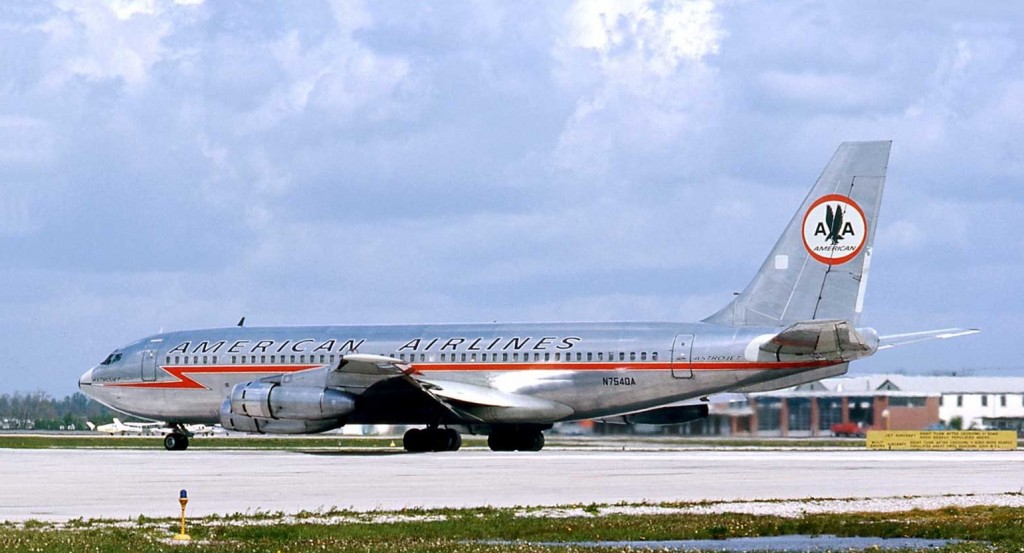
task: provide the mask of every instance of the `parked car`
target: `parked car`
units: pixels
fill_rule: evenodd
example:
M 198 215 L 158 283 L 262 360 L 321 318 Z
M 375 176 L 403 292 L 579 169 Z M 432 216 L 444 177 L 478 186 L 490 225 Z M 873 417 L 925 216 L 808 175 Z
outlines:
M 855 423 L 851 422 L 849 423 L 836 423 L 831 426 L 831 430 L 834 436 L 839 437 L 862 437 L 866 436 L 866 430 L 861 423 Z

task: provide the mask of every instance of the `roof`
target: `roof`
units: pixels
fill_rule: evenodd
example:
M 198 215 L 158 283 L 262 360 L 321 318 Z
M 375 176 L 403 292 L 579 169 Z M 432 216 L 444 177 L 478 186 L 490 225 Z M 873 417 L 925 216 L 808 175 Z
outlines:
M 1024 377 L 983 377 L 961 376 L 918 376 L 895 374 L 872 375 L 831 378 L 786 389 L 750 395 L 767 397 L 780 396 L 891 395 L 936 395 L 959 394 L 1024 394 Z

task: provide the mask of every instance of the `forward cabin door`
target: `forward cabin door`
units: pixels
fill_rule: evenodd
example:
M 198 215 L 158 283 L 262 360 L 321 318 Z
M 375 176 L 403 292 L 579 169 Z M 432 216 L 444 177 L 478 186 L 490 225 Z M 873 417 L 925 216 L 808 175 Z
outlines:
M 141 370 L 142 381 L 154 381 L 156 377 L 157 352 L 154 350 L 146 350 L 142 351 Z
M 694 335 L 690 334 L 681 334 L 676 336 L 673 346 L 671 364 L 672 375 L 676 378 L 693 378 L 693 373 L 691 363 L 692 346 Z

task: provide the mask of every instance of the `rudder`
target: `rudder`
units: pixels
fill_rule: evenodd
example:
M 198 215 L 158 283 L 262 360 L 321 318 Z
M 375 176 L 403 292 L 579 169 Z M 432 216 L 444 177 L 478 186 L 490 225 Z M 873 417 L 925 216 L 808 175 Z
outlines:
M 891 145 L 891 141 L 845 142 L 841 144 L 754 278 L 732 302 L 704 321 L 713 324 L 779 326 L 812 319 L 839 319 L 857 323 L 862 308 L 872 248 Z

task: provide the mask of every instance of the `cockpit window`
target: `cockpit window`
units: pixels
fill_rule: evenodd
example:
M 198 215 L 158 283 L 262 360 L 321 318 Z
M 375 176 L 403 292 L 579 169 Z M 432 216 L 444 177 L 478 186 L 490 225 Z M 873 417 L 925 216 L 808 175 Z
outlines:
M 101 361 L 101 365 L 109 365 L 118 362 L 122 357 L 122 352 L 115 351 L 106 357 L 106 358 L 102 363 Z

